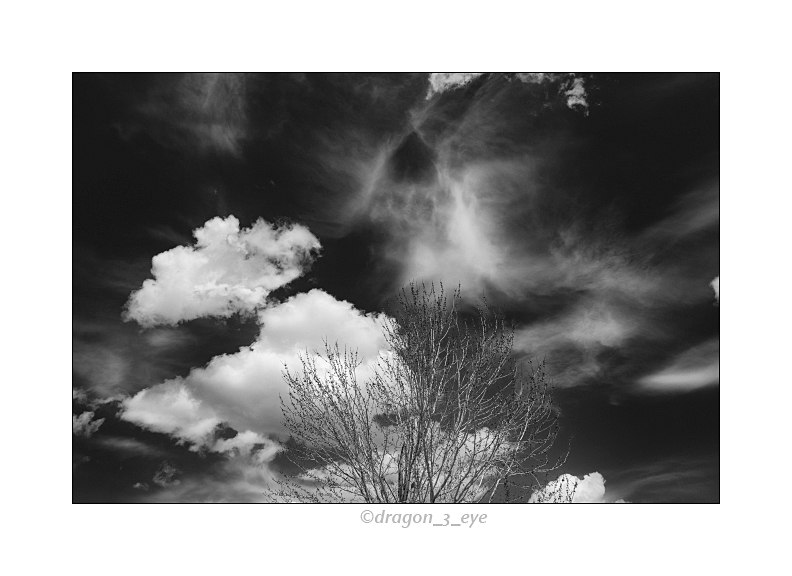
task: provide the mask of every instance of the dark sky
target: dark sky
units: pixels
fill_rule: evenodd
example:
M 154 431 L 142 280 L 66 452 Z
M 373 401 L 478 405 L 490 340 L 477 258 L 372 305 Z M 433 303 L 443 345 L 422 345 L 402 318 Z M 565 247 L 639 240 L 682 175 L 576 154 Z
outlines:
M 719 502 L 719 311 L 717 299 L 719 268 L 719 145 L 720 79 L 718 74 L 495 74 L 473 75 L 385 74 L 75 74 L 73 78 L 73 496 L 74 502 L 132 502 L 259 501 L 268 483 L 282 430 L 278 394 L 284 391 L 280 368 L 296 361 L 299 351 L 320 346 L 324 336 L 359 349 L 363 358 L 373 359 L 380 348 L 379 324 L 386 299 L 411 279 L 461 286 L 465 301 L 494 304 L 516 323 L 515 354 L 520 361 L 546 357 L 561 413 L 559 450 L 569 448 L 567 462 L 556 474 L 602 474 L 606 501 L 659 502 Z

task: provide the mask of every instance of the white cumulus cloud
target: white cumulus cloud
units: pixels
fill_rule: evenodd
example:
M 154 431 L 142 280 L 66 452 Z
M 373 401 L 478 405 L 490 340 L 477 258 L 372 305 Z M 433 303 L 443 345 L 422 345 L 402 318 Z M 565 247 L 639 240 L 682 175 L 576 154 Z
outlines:
M 523 72 L 513 75 L 516 79 L 525 84 L 546 84 L 558 86 L 558 95 L 565 98 L 567 106 L 572 110 L 582 111 L 584 115 L 588 115 L 589 104 L 587 99 L 588 95 L 585 86 L 585 82 L 583 78 L 573 73 L 527 73 Z M 430 86 L 425 99 L 429 99 L 434 95 L 459 88 L 482 76 L 482 73 L 431 73 L 430 78 Z
M 152 261 L 153 279 L 146 280 L 141 288 L 130 296 L 124 318 L 134 320 L 145 327 L 163 324 L 174 325 L 180 322 L 208 316 L 228 317 L 238 312 L 249 313 L 264 305 L 270 292 L 301 276 L 310 260 L 312 252 L 320 247 L 319 242 L 308 229 L 300 225 L 274 226 L 260 219 L 249 229 L 240 229 L 238 220 L 232 216 L 225 218 L 214 218 L 193 232 L 197 242 L 192 246 L 180 246 L 155 256 Z
M 217 356 L 205 367 L 193 369 L 186 377 L 169 380 L 144 390 L 124 401 L 122 418 L 147 428 L 172 435 L 196 446 L 223 452 L 235 447 L 242 448 L 240 442 L 246 440 L 245 445 L 270 444 L 267 435 L 285 433 L 282 423 L 280 396 L 288 396 L 288 387 L 282 376 L 284 366 L 295 372 L 301 367 L 300 355 L 324 349 L 324 339 L 357 350 L 363 363 L 359 371 L 363 378 L 385 347 L 381 327 L 384 317 L 364 315 L 347 302 L 339 301 L 323 291 L 317 289 L 295 296 L 280 305 L 270 307 L 257 313 L 262 328 L 255 343 L 240 349 L 237 353 Z M 242 433 L 233 440 L 214 440 L 213 431 L 223 421 Z
M 572 109 L 581 109 L 587 115 L 589 106 L 587 100 L 587 96 L 583 79 L 581 78 L 574 78 L 571 82 L 570 86 L 564 93 L 567 98 L 567 106 Z
M 426 97 L 428 99 L 434 95 L 440 93 L 463 86 L 483 74 L 481 73 L 432 73 L 430 76 L 430 87 Z
M 582 479 L 570 474 L 563 474 L 556 480 L 549 482 L 544 488 L 533 493 L 528 502 L 533 503 L 605 503 L 605 481 L 602 475 L 597 472 L 585 475 Z
M 240 230 L 237 218 L 214 218 L 195 231 L 196 245 L 179 247 L 154 257 L 151 278 L 128 301 L 127 316 L 144 326 L 170 324 L 205 316 L 227 317 L 236 312 L 255 314 L 261 330 L 255 342 L 233 354 L 216 355 L 205 367 L 195 368 L 185 377 L 176 377 L 145 389 L 122 401 L 120 417 L 141 427 L 172 436 L 196 451 L 208 450 L 251 461 L 256 474 L 270 474 L 259 469 L 273 459 L 281 447 L 273 437 L 287 432 L 283 426 L 280 398 L 289 395 L 283 376 L 284 367 L 296 372 L 301 368 L 300 356 L 324 349 L 325 341 L 344 345 L 359 352 L 361 378 L 365 376 L 386 346 L 381 328 L 386 317 L 366 314 L 318 289 L 297 295 L 279 305 L 266 301 L 270 292 L 301 275 L 313 252 L 320 247 L 318 240 L 303 226 L 273 226 L 260 219 L 249 229 Z M 238 433 L 232 437 L 219 433 L 228 425 Z M 176 335 L 172 329 L 162 344 L 169 345 Z
M 719 303 L 719 276 L 715 278 L 714 278 L 710 285 L 713 289 L 715 296 L 715 300 L 718 305 Z
M 516 73 L 516 78 L 522 82 L 528 84 L 545 84 L 543 83 L 555 84 L 559 86 L 559 93 L 565 97 L 567 106 L 571 109 L 581 111 L 587 116 L 589 105 L 587 99 L 587 94 L 584 79 L 575 75 L 574 73 Z
M 183 440 L 202 445 L 221 421 L 211 408 L 202 405 L 180 379 L 175 379 L 144 390 L 123 402 L 122 418 L 154 431 L 172 434 Z

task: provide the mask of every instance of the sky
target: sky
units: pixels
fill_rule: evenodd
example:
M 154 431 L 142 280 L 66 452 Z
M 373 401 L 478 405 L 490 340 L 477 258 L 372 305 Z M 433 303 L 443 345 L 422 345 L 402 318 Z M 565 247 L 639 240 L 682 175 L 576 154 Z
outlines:
M 514 354 L 519 363 L 544 358 L 556 390 L 561 428 L 557 454 L 568 452 L 565 464 L 547 480 L 575 476 L 589 502 L 718 502 L 720 498 L 719 291 L 719 153 L 720 79 L 718 74 L 638 74 L 518 73 L 510 74 L 73 74 L 73 306 L 73 502 L 258 502 L 283 463 L 278 453 L 284 434 L 278 397 L 286 391 L 281 368 L 299 365 L 299 354 L 329 339 L 356 349 L 366 362 L 374 361 L 385 344 L 380 333 L 387 299 L 410 280 L 461 287 L 465 303 L 497 306 L 515 326 Z

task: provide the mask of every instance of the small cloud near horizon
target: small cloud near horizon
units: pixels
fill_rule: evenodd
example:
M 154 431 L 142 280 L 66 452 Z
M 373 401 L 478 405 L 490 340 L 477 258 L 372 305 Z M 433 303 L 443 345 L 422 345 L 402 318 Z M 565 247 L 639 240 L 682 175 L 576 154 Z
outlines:
M 571 474 L 563 474 L 557 479 L 548 483 L 545 487 L 533 493 L 528 503 L 607 503 L 605 496 L 605 479 L 598 471 L 586 475 L 581 479 Z M 622 498 L 613 503 L 626 503 Z

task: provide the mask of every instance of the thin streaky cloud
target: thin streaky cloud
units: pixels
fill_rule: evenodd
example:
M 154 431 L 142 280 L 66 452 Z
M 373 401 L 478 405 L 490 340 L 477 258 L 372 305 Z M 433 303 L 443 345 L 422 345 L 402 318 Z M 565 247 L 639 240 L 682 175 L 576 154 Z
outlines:
M 643 377 L 637 382 L 645 390 L 655 392 L 674 392 L 687 391 L 718 384 L 720 375 L 719 368 L 719 338 L 713 338 L 689 349 L 676 356 L 668 363 L 666 367 L 655 373 Z

